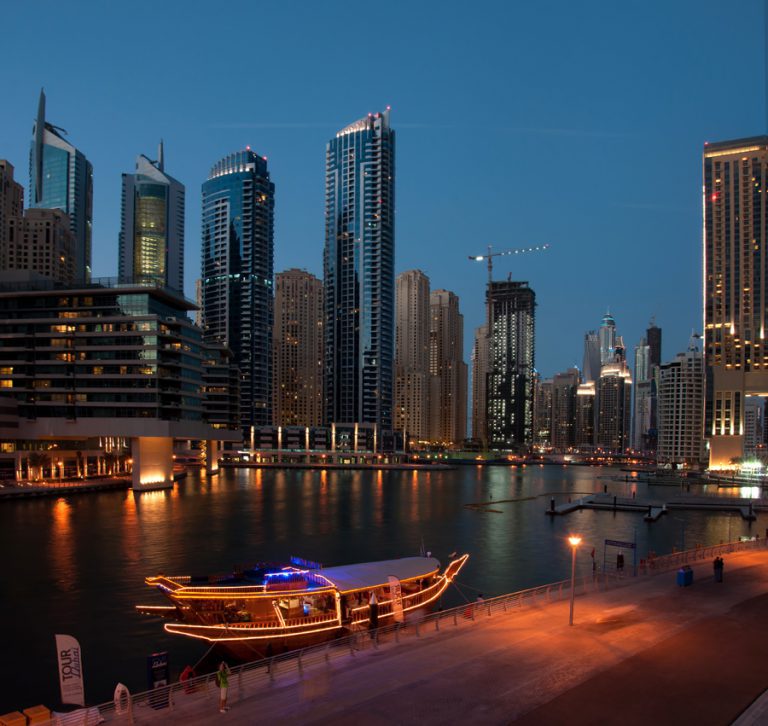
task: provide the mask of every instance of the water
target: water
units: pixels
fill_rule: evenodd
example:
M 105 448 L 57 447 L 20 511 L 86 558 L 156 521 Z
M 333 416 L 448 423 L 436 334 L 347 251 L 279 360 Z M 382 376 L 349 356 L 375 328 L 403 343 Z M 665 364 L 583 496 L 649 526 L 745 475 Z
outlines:
M 472 555 L 459 580 L 466 596 L 473 600 L 479 590 L 488 597 L 569 577 L 570 551 L 565 539 L 572 531 L 584 537 L 577 564 L 582 572 L 591 571 L 591 549 L 602 564 L 604 538 L 637 541 L 639 556 L 688 547 L 764 532 L 768 516 L 750 526 L 737 515 L 692 512 L 671 514 L 649 525 L 636 513 L 584 511 L 552 518 L 543 515 L 552 495 L 559 501 L 604 489 L 625 497 L 634 486 L 638 496 L 674 496 L 676 489 L 612 480 L 618 470 L 581 467 L 462 467 L 451 471 L 419 472 L 230 470 L 210 479 L 196 472 L 170 492 L 110 492 L 64 497 L 0 502 L 0 549 L 5 569 L 0 586 L 0 621 L 4 626 L 0 678 L 0 713 L 41 703 L 58 704 L 54 633 L 68 633 L 78 638 L 82 646 L 88 703 L 108 701 L 118 680 L 135 691 L 146 689 L 146 656 L 155 651 L 169 650 L 173 677 L 204 654 L 206 645 L 164 633 L 161 621 L 134 613 L 135 603 L 165 604 L 159 594 L 142 583 L 149 574 L 204 574 L 224 571 L 261 560 L 285 561 L 292 553 L 330 565 L 416 555 L 422 544 L 444 563 L 453 551 Z M 492 500 L 499 513 L 469 509 L 465 504 Z M 463 602 L 461 593 L 452 589 L 443 601 L 446 607 Z

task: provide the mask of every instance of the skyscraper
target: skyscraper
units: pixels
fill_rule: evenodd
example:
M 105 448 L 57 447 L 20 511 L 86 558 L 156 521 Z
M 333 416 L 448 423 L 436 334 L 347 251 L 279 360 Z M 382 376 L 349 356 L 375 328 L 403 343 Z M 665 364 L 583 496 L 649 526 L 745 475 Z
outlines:
M 205 341 L 224 344 L 232 350 L 234 364 L 240 369 L 241 423 L 247 438 L 251 427 L 271 424 L 273 293 L 273 246 L 274 185 L 271 181 L 266 160 L 248 148 L 229 155 L 214 165 L 207 180 L 202 186 L 202 303 Z
M 395 429 L 404 432 L 409 439 L 426 440 L 430 437 L 429 424 L 430 420 L 429 397 L 430 375 L 430 298 L 429 279 L 421 270 L 410 270 L 397 275 L 395 300 L 396 318 L 395 353 Z
M 706 366 L 705 436 L 710 440 L 710 468 L 729 468 L 732 460 L 743 456 L 745 396 L 764 395 L 768 392 L 768 344 L 766 338 L 768 259 L 768 211 L 764 205 L 768 189 L 768 135 L 705 145 L 703 153 L 704 210 L 704 351 Z
M 616 324 L 612 315 L 608 311 L 604 316 L 598 334 L 600 354 L 600 361 L 601 365 L 613 362 L 616 345 Z
M 553 449 L 563 452 L 571 449 L 575 444 L 576 395 L 580 380 L 579 371 L 575 368 L 571 368 L 566 371 L 555 375 L 552 382 L 552 418 L 551 441 Z
M 600 341 L 596 332 L 592 330 L 585 333 L 582 374 L 584 382 L 595 381 L 599 378 L 601 365 Z
M 34 126 L 30 154 L 30 183 L 29 206 L 33 208 L 58 208 L 67 214 L 75 241 L 75 275 L 77 280 L 89 280 L 91 273 L 91 258 L 93 171 L 92 166 L 83 153 L 65 139 L 66 131 L 45 121 L 45 95 L 41 89 L 36 121 Z
M 625 360 L 617 354 L 613 363 L 608 363 L 602 367 L 600 379 L 597 383 L 597 404 L 598 408 L 596 444 L 606 451 L 620 453 L 625 451 L 630 443 L 631 405 L 632 383 L 631 374 Z
M 552 444 L 553 385 L 553 379 L 542 379 L 538 373 L 534 373 L 533 396 L 533 430 L 532 441 L 534 445 L 543 448 L 550 448 Z
M 14 180 L 14 166 L 4 159 L 0 159 L 0 247 L 7 245 L 10 219 L 22 216 L 23 211 L 23 186 Z
M 487 378 L 488 366 L 488 346 L 487 325 L 476 327 L 471 359 L 472 367 L 472 437 L 480 442 L 485 449 L 487 442 L 486 410 L 487 412 L 486 399 Z
M 341 130 L 328 142 L 326 152 L 326 193 L 324 271 L 325 297 L 325 422 L 371 423 L 386 431 L 392 430 L 394 305 L 394 207 L 395 139 L 388 109 L 383 113 L 370 114 Z
M 634 396 L 632 434 L 632 446 L 635 450 L 642 451 L 648 449 L 649 432 L 651 428 L 651 411 L 652 375 L 650 363 L 650 348 L 644 336 L 635 348 L 634 363 Z
M 692 337 L 688 350 L 677 355 L 673 361 L 660 366 L 659 407 L 659 431 L 657 457 L 659 463 L 698 466 L 703 458 L 702 422 L 704 405 L 704 363 L 703 356 Z
M 430 294 L 430 411 L 430 439 L 458 447 L 466 436 L 467 367 L 463 359 L 463 316 L 459 310 L 459 299 L 452 291 L 436 290 Z
M 581 451 L 588 451 L 593 449 L 595 444 L 595 415 L 596 381 L 587 381 L 577 386 L 575 405 L 575 421 L 574 446 Z
M 122 280 L 153 281 L 178 291 L 183 291 L 184 281 L 184 234 L 185 188 L 181 183 L 165 173 L 163 145 L 161 140 L 158 151 L 158 158 L 155 162 L 144 155 L 137 156 L 135 173 L 122 175 L 122 200 L 121 231 L 119 237 L 119 275 Z
M 490 297 L 489 312 L 490 327 L 489 344 L 489 365 L 487 391 L 487 422 L 489 446 L 498 449 L 506 449 L 530 443 L 532 438 L 533 381 L 534 367 L 535 294 L 526 282 L 491 282 L 488 293 Z
M 306 270 L 290 269 L 275 276 L 275 316 L 273 340 L 274 365 L 273 370 L 273 423 L 277 426 L 319 426 L 322 422 L 323 327 L 323 282 Z
M 22 216 L 11 218 L 6 245 L 0 245 L 0 269 L 38 274 L 68 285 L 75 281 L 75 248 L 74 237 L 70 228 L 68 215 L 58 209 L 27 209 Z

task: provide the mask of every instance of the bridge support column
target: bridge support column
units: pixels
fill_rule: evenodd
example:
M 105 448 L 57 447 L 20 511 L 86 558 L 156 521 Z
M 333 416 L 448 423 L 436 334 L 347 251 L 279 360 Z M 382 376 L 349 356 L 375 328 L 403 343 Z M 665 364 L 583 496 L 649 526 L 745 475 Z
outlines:
M 132 486 L 134 490 L 161 489 L 173 487 L 173 439 L 169 437 L 137 437 L 131 439 L 131 447 L 133 463 L 132 478 Z
M 208 474 L 213 474 L 218 472 L 221 458 L 222 456 L 222 442 L 217 440 L 207 440 L 205 450 L 206 454 L 205 461 L 205 469 Z

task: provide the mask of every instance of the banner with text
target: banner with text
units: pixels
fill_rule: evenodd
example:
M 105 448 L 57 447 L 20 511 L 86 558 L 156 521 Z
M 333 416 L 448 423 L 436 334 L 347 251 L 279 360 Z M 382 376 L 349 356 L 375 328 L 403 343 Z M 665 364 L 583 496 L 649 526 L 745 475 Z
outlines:
M 62 703 L 85 706 L 83 675 L 80 644 L 73 636 L 57 634 L 55 636 Z
M 401 584 L 398 578 L 392 576 L 388 576 L 392 605 L 392 611 L 394 615 L 394 621 L 400 623 L 404 622 L 404 616 Z

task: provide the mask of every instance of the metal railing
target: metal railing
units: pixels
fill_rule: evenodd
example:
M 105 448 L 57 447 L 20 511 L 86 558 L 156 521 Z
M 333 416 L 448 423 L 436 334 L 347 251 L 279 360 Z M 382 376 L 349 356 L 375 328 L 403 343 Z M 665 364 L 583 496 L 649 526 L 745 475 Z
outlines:
M 398 643 L 403 639 L 417 639 L 429 632 L 470 625 L 496 615 L 508 613 L 569 598 L 571 583 L 569 579 L 431 613 L 403 624 L 397 623 L 372 630 L 362 627 L 359 631 L 331 641 L 233 667 L 229 679 L 229 702 L 233 703 L 253 695 L 276 680 L 280 676 L 301 679 L 306 670 L 342 657 L 353 657 L 362 651 L 378 649 L 384 643 Z M 219 690 L 215 682 L 215 672 L 132 695 L 121 704 L 110 702 L 97 706 L 101 718 L 109 722 L 140 724 L 158 721 L 170 713 L 199 712 L 200 708 L 215 711 Z M 723 554 L 768 547 L 768 539 L 756 539 L 696 548 L 692 550 L 652 558 L 637 567 L 637 577 L 645 577 L 665 573 L 694 562 L 701 562 Z M 576 578 L 575 591 L 579 595 L 622 587 L 637 581 L 631 567 L 622 572 L 594 572 Z

